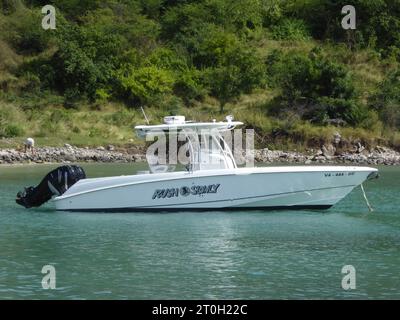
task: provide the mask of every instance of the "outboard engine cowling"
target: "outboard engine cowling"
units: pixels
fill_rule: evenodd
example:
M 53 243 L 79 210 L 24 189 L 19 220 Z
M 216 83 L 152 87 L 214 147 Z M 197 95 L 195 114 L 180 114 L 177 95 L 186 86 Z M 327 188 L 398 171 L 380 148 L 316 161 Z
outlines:
M 16 203 L 25 207 L 25 208 L 38 207 L 52 198 L 52 196 L 59 196 L 66 192 L 70 187 L 78 181 L 87 177 L 84 171 L 80 166 L 72 165 L 64 165 L 48 173 L 36 187 L 31 186 L 26 188 L 22 191 L 18 192 L 16 199 Z

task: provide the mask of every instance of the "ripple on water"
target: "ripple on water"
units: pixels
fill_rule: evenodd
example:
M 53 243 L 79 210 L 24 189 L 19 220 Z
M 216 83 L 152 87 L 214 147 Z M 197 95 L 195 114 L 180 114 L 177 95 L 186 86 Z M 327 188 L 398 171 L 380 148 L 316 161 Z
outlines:
M 329 211 L 218 212 L 155 214 L 119 214 L 55 213 L 50 205 L 35 210 L 25 210 L 14 203 L 15 193 L 23 186 L 36 183 L 48 169 L 39 166 L 36 168 L 0 168 L 0 249 L 0 298 L 87 299 L 215 299 L 344 298 L 349 299 L 372 298 L 400 298 L 398 267 L 400 263 L 400 218 L 399 214 L 400 168 L 383 168 L 380 179 L 366 184 L 366 192 L 376 211 L 369 213 L 359 190 L 355 190 L 350 196 Z M 132 165 L 86 166 L 91 176 L 132 173 Z M 341 290 L 341 268 L 347 264 L 354 265 L 357 271 L 357 289 L 353 291 Z M 42 267 L 47 264 L 55 265 L 57 277 L 57 290 L 42 290 Z

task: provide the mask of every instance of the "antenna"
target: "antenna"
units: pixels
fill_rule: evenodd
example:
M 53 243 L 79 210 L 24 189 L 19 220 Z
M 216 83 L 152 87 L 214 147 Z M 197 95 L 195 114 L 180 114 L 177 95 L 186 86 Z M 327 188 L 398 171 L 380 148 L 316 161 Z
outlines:
M 148 119 L 146 115 L 143 107 L 142 106 L 140 107 L 146 121 L 148 125 L 150 124 Z

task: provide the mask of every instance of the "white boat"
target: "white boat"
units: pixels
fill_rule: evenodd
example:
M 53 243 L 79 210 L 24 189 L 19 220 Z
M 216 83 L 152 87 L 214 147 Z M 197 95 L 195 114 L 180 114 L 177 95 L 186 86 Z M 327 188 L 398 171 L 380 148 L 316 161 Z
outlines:
M 187 135 L 188 149 L 190 163 L 180 171 L 170 172 L 170 165 L 150 164 L 150 171 L 134 175 L 87 179 L 79 180 L 60 195 L 53 199 L 56 209 L 66 211 L 111 211 L 115 212 L 136 211 L 218 210 L 271 209 L 301 209 L 306 208 L 325 209 L 334 205 L 365 181 L 377 175 L 377 169 L 368 167 L 346 166 L 292 166 L 258 167 L 238 167 L 230 149 L 221 134 L 243 124 L 232 119 L 222 122 L 186 122 L 183 117 L 168 117 L 162 125 L 144 125 L 134 127 L 140 136 L 144 137 L 155 131 L 169 131 L 174 130 Z M 196 146 L 191 142 L 190 134 L 199 134 L 203 130 L 210 130 L 208 138 L 212 140 L 212 147 Z

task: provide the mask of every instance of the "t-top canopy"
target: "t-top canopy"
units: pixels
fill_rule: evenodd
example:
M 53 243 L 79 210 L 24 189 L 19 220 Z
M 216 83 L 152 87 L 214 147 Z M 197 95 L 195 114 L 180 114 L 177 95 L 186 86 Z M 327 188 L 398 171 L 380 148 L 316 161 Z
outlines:
M 198 132 L 200 132 L 203 130 L 210 130 L 215 129 L 219 131 L 225 131 L 234 129 L 237 126 L 243 125 L 243 123 L 238 121 L 229 121 L 222 122 L 224 121 L 216 122 L 218 121 L 208 122 L 199 122 L 183 121 L 179 121 L 156 125 L 141 125 L 135 126 L 135 130 L 136 130 L 139 136 L 144 136 L 149 133 L 157 131 L 183 130 L 186 129 Z

